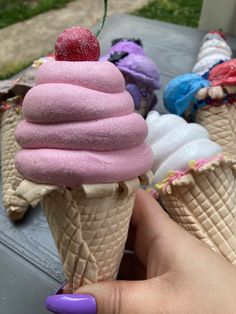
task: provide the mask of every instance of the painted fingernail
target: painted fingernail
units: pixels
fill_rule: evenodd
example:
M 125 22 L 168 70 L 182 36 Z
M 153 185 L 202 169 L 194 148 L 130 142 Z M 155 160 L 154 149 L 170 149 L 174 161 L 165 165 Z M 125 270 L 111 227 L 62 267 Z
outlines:
M 94 297 L 90 295 L 82 294 L 62 294 L 64 295 L 59 295 L 49 296 L 46 300 L 45 305 L 47 309 L 48 310 L 55 314 L 96 314 L 96 301 Z

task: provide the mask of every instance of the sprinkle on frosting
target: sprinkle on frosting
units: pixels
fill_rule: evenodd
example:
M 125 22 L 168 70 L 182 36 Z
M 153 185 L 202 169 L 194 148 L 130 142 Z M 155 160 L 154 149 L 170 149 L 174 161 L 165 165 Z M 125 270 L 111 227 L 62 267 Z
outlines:
M 193 105 L 193 111 L 195 111 L 204 107 L 204 108 L 208 108 L 211 106 L 217 107 L 221 106 L 225 104 L 234 104 L 236 101 L 236 94 L 230 94 L 226 92 L 228 91 L 224 91 L 224 94 L 222 98 L 218 98 L 214 99 L 210 97 L 205 98 L 207 99 L 196 101 Z
M 203 40 L 203 43 L 200 49 L 197 62 L 193 68 L 193 72 L 200 75 L 206 77 L 208 71 L 219 63 L 224 62 L 231 59 L 232 53 L 232 52 L 226 41 L 226 40 L 222 33 L 216 32 L 214 31 L 207 34 L 206 35 Z
M 16 96 L 12 98 L 8 98 L 6 101 L 2 101 L 0 104 L 0 112 L 3 112 L 8 110 L 12 108 L 13 108 L 17 114 L 20 114 L 22 109 L 23 97 L 21 96 Z
M 176 171 L 170 170 L 165 179 L 160 183 L 155 184 L 155 188 L 158 190 L 161 190 L 166 191 L 169 185 L 170 186 L 174 181 L 178 180 L 185 175 L 192 172 L 193 170 L 195 171 L 199 171 L 205 166 L 214 162 L 221 161 L 225 158 L 223 154 L 220 154 L 218 155 L 208 159 L 200 160 L 196 161 L 194 160 L 190 160 L 188 166 L 185 171 Z

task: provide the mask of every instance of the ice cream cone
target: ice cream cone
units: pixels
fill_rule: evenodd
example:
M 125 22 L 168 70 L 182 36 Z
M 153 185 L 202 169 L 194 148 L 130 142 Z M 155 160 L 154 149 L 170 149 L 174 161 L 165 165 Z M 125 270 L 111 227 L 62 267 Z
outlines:
M 199 75 L 203 76 L 207 76 L 208 71 L 218 64 L 226 61 L 231 59 L 232 53 L 231 49 L 227 43 L 225 36 L 222 32 L 216 31 L 212 31 L 208 33 L 207 33 L 204 38 L 198 56 L 197 61 L 193 68 L 192 72 Z
M 172 218 L 179 224 L 196 237 L 204 242 L 212 249 L 222 255 L 233 264 L 236 264 L 236 182 L 235 161 L 220 158 L 209 162 L 197 169 L 190 170 L 187 174 L 175 179 L 164 187 L 159 190 L 161 202 Z
M 16 169 L 14 160 L 16 152 L 19 148 L 19 146 L 15 140 L 15 130 L 17 126 L 22 119 L 21 111 L 17 112 L 17 108 L 13 107 L 2 112 L 1 119 L 1 157 L 2 179 L 2 197 L 4 206 L 7 213 L 11 219 L 16 220 L 22 218 L 29 205 L 29 203 L 17 195 L 15 191 L 23 179 Z
M 145 53 L 140 39 L 128 38 L 119 38 L 112 41 L 112 45 L 106 55 L 101 58 L 101 60 L 108 60 L 116 65 L 124 76 L 127 90 L 133 98 L 135 107 L 135 111 L 145 117 L 147 116 L 148 112 L 154 108 L 158 101 L 157 96 L 155 92 L 161 87 L 159 70 L 157 66 Z
M 79 286 L 103 280 L 108 280 L 115 279 L 117 275 L 119 266 L 122 256 L 127 235 L 130 218 L 134 203 L 135 193 L 140 185 L 138 178 L 120 183 L 116 183 L 85 185 L 75 189 L 65 189 L 54 186 L 38 184 L 25 180 L 18 189 L 18 193 L 22 195 L 34 205 L 41 198 L 45 213 L 62 262 L 63 267 L 69 284 L 74 292 Z
M 223 149 L 225 155 L 230 158 L 236 158 L 236 108 L 235 104 L 226 103 L 220 106 L 206 106 L 196 111 L 195 116 L 195 121 L 205 127 L 208 131 L 211 139 L 221 145 Z
M 214 52 L 220 49 L 230 58 L 230 49 L 224 40 L 217 38 L 219 34 L 213 35 L 211 33 L 206 36 L 206 40 L 200 50 L 199 58 L 205 62 L 196 62 L 195 71 L 198 66 L 200 72 L 183 74 L 170 81 L 165 89 L 164 96 L 164 102 L 167 109 L 172 113 L 179 115 L 184 116 L 187 121 L 192 122 L 196 122 L 205 127 L 208 131 L 211 139 L 221 145 L 226 156 L 235 159 L 236 157 L 236 127 L 235 123 L 236 119 L 236 112 L 235 108 L 236 98 L 236 64 L 235 59 L 228 61 L 229 60 L 220 59 L 214 64 L 218 55 Z M 200 68 L 200 63 L 204 67 Z
M 139 109 L 135 109 L 135 111 L 144 117 L 146 117 L 149 111 L 154 107 L 157 102 L 157 98 L 154 92 L 150 92 L 148 96 L 146 93 L 145 97 L 141 97 L 140 104 L 140 105 Z M 146 104 L 148 103 L 149 105 Z
M 117 274 L 125 243 L 136 190 L 140 185 L 138 177 L 151 169 L 153 161 L 152 149 L 145 141 L 147 134 L 147 125 L 140 115 L 133 112 L 134 104 L 132 98 L 126 90 L 124 78 L 115 65 L 110 62 L 98 62 L 99 44 L 95 36 L 88 30 L 74 26 L 60 34 L 55 47 L 56 60 L 41 65 L 37 74 L 36 86 L 25 96 L 23 106 L 24 120 L 17 126 L 16 139 L 22 150 L 16 153 L 15 166 L 25 179 L 16 191 L 33 205 L 41 200 L 70 286 L 74 292 L 80 286 L 100 280 L 114 279 Z M 71 53 L 71 41 L 76 49 Z M 60 46 L 65 39 L 66 46 Z
M 1 114 L 1 119 L 0 126 L 1 132 L 0 138 L 1 144 L 0 149 L 2 176 L 2 198 L 5 209 L 9 217 L 13 220 L 18 220 L 22 218 L 29 207 L 29 203 L 25 200 L 18 196 L 15 192 L 19 185 L 23 179 L 22 177 L 16 169 L 14 160 L 16 153 L 20 148 L 15 139 L 15 132 L 17 125 L 23 120 L 21 109 L 22 102 L 25 95 L 35 84 L 35 79 L 39 65 L 44 62 L 51 60 L 51 57 L 45 57 L 41 62 L 32 67 L 27 68 L 16 80 L 6 80 L 1 82 L 0 87 L 0 100 L 1 104 L 0 108 Z
M 173 219 L 179 224 L 196 237 L 204 242 L 212 249 L 221 254 L 232 263 L 236 265 L 236 176 L 235 159 L 229 159 L 222 154 L 222 148 L 216 143 L 211 140 L 207 131 L 201 126 L 195 123 L 188 123 L 182 118 L 172 114 L 160 116 L 157 113 L 153 112 L 147 116 L 147 123 L 149 128 L 148 141 L 152 146 L 154 157 L 154 163 L 153 170 L 154 174 L 153 181 L 158 192 L 162 204 Z
M 235 87 L 232 91 L 232 85 L 235 85 L 234 79 L 235 67 L 235 62 L 232 60 L 230 61 L 232 54 L 231 50 L 227 43 L 223 34 L 218 32 L 210 32 L 206 37 L 199 53 L 198 61 L 193 70 L 199 67 L 199 63 L 204 63 L 205 65 L 204 70 L 212 86 L 198 91 L 195 98 L 204 104 L 199 106 L 202 107 L 195 112 L 195 121 L 205 127 L 208 131 L 211 139 L 221 145 L 226 156 L 230 158 L 236 158 L 236 121 L 235 96 Z
M 235 59 L 216 66 L 209 72 L 209 79 L 212 86 L 206 89 L 200 89 L 196 95 L 196 99 L 206 104 L 200 109 L 196 110 L 195 115 L 195 121 L 204 126 L 209 132 L 211 139 L 215 141 L 223 147 L 225 155 L 231 158 L 236 158 L 236 109 L 235 105 L 236 101 L 236 81 L 235 77 L 236 69 L 236 64 Z

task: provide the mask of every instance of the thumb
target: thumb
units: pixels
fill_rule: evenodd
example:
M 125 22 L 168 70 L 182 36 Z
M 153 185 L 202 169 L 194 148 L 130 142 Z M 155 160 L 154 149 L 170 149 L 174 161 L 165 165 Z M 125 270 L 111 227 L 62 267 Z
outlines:
M 160 300 L 161 281 L 157 278 L 143 281 L 112 281 L 102 282 L 85 286 L 78 289 L 75 293 L 82 294 L 87 294 L 91 295 L 96 299 L 97 309 L 97 314 L 109 314 L 113 313 L 120 314 L 131 314 L 156 313 L 161 313 Z

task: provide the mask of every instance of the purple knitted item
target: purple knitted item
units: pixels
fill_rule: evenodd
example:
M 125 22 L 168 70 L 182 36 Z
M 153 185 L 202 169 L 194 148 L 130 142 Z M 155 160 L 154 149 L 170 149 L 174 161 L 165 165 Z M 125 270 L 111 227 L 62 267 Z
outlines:
M 121 41 L 117 42 L 109 49 L 108 54 L 101 58 L 102 61 L 108 60 L 116 65 L 123 74 L 127 85 L 127 89 L 130 93 L 134 99 L 135 105 L 136 110 L 140 110 L 141 104 L 141 97 L 137 97 L 139 93 L 142 96 L 142 101 L 145 100 L 146 102 L 146 113 L 155 105 L 157 101 L 157 97 L 154 97 L 154 91 L 161 87 L 160 78 L 160 73 L 156 65 L 150 58 L 146 56 L 144 50 L 140 45 L 133 41 L 128 39 L 121 39 Z M 135 84 L 140 91 L 135 90 Z

